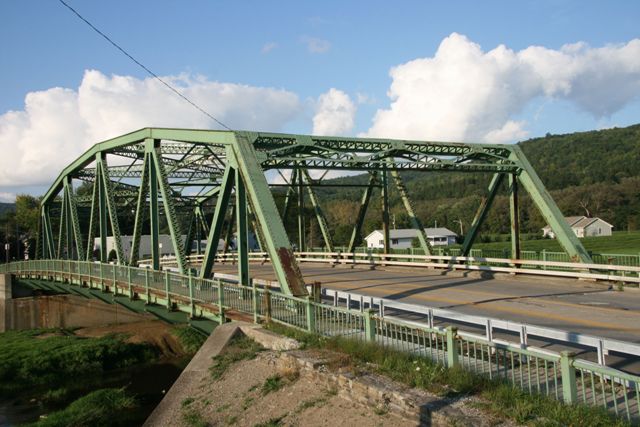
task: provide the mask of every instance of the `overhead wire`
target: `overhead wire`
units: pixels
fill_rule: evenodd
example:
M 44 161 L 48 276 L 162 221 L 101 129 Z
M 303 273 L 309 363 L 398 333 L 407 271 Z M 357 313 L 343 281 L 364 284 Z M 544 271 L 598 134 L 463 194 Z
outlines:
M 224 128 L 231 131 L 232 129 L 197 104 L 171 85 L 134 57 L 102 31 L 95 26 L 71 6 L 63 0 L 57 0 L 63 5 L 84 22 L 93 30 L 101 36 L 117 49 L 151 76 L 157 80 L 175 94 L 212 120 Z

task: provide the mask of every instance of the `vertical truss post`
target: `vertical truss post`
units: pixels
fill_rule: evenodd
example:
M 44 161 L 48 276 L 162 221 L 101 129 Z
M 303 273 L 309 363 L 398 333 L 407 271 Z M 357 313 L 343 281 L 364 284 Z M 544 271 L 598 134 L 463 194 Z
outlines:
M 63 200 L 65 211 L 65 237 L 66 259 L 73 259 L 75 251 L 74 250 L 72 219 L 70 201 L 69 202 L 70 195 L 68 186 L 63 186 Z
M 90 219 L 87 240 L 87 244 L 86 261 L 93 261 L 93 250 L 95 246 L 95 239 L 96 233 L 95 231 L 99 221 L 98 213 L 99 207 L 99 180 L 97 176 L 94 179 L 92 193 L 92 198 L 90 214 Z
M 208 235 L 206 248 L 200 272 L 200 278 L 207 278 L 211 275 L 220 236 L 226 212 L 228 207 L 230 195 L 234 184 L 234 171 L 228 164 L 224 172 L 221 184 L 221 188 L 218 194 L 218 198 Z
M 432 255 L 432 249 L 429 243 L 422 223 L 416 215 L 407 192 L 406 188 L 398 171 L 394 170 L 391 173 L 404 205 L 406 211 L 410 218 L 412 226 L 417 232 L 417 236 L 425 255 Z
M 306 296 L 307 292 L 302 275 L 297 263 L 284 227 L 265 176 L 252 143 L 249 136 L 242 132 L 235 132 L 235 142 L 232 146 L 235 159 L 246 186 L 247 194 L 250 205 L 257 218 L 266 243 L 266 249 L 273 264 L 276 275 L 282 289 L 286 293 L 296 296 Z
M 326 248 L 328 252 L 333 252 L 333 241 L 326 220 L 326 218 L 320 204 L 316 194 L 311 185 L 312 183 L 311 177 L 306 169 L 301 170 L 301 171 L 308 185 L 307 189 L 311 203 L 314 208 L 314 211 L 324 239 Z
M 64 183 L 67 193 L 67 201 L 70 215 L 69 216 L 75 242 L 76 255 L 74 259 L 82 260 L 81 259 L 84 253 L 84 247 L 80 227 L 76 202 L 72 184 L 70 177 L 66 176 Z
M 304 190 L 303 186 L 302 173 L 300 169 L 296 170 L 298 176 L 297 200 L 298 202 L 298 243 L 299 244 L 298 251 L 305 251 L 306 249 L 305 231 L 304 214 Z
M 265 252 L 265 248 L 266 246 L 264 242 L 264 237 L 263 237 L 256 220 L 255 214 L 253 212 L 250 208 L 250 206 L 246 206 L 248 207 L 248 211 L 250 218 L 251 227 L 255 235 L 259 248 L 261 252 Z
M 519 162 L 522 169 L 518 177 L 520 182 L 524 188 L 529 194 L 555 235 L 558 242 L 567 253 L 572 260 L 576 262 L 591 263 L 592 261 L 590 256 L 580 241 L 568 225 L 559 209 L 553 199 L 544 186 L 542 182 L 518 146 L 514 144 L 511 148 L 510 160 L 511 159 Z
M 390 240 L 389 217 L 389 205 L 388 182 L 388 171 L 385 169 L 383 169 L 381 174 L 382 180 L 381 184 L 382 186 L 381 192 L 382 210 L 382 225 L 383 231 L 384 253 L 386 254 L 390 253 Z
M 202 233 L 203 229 L 202 227 L 202 223 L 204 220 L 202 212 L 202 206 L 198 205 L 195 212 L 195 220 L 196 242 L 196 252 L 199 256 L 202 252 L 202 237 L 203 239 Z
M 376 180 L 378 172 L 374 171 L 370 173 L 369 183 L 363 194 L 353 230 L 347 252 L 354 252 L 356 243 L 360 237 L 361 230 L 365 219 L 366 213 Z
M 175 256 L 180 274 L 185 274 L 187 267 L 183 244 L 180 240 L 182 236 L 180 223 L 178 219 L 173 200 L 167 174 L 158 149 L 152 150 L 153 163 L 156 170 L 158 183 L 162 197 L 165 215 L 168 224 Z
M 519 212 L 517 174 L 509 174 L 508 178 L 509 188 L 510 210 L 511 243 L 511 259 L 520 259 L 521 255 L 520 244 L 520 233 Z
M 236 222 L 236 209 L 232 207 L 230 217 L 228 222 L 224 239 L 223 238 L 224 244 L 223 253 L 226 254 L 228 250 L 233 237 L 233 233 L 234 225 Z
M 104 192 L 109 218 L 111 225 L 112 233 L 115 245 L 116 255 L 118 264 L 124 264 L 125 262 L 122 247 L 121 237 L 117 215 L 117 209 L 115 205 L 115 200 L 106 160 L 106 153 L 98 153 L 97 161 L 101 170 L 101 174 Z
M 192 245 L 194 237 L 194 234 L 198 234 L 195 229 L 198 226 L 196 218 L 195 207 L 194 211 L 190 213 L 188 227 L 184 244 L 184 252 L 186 257 L 190 256 L 192 251 Z M 195 227 L 193 226 L 195 222 Z
M 108 225 L 107 220 L 107 211 L 105 190 L 104 188 L 102 176 L 102 169 L 97 162 L 96 165 L 96 180 L 98 184 L 98 209 L 99 219 L 100 241 L 100 261 L 103 263 L 107 262 L 108 255 L 107 248 L 107 229 Z M 101 154 L 96 154 L 96 162 L 100 155 Z
M 138 260 L 139 254 L 140 243 L 145 215 L 147 202 L 147 195 L 149 191 L 148 155 L 145 153 L 143 160 L 142 174 L 137 199 L 134 224 L 134 229 L 132 238 L 131 251 L 129 259 L 129 265 L 136 266 Z
M 239 283 L 245 286 L 249 285 L 248 243 L 247 205 L 245 185 L 237 168 L 235 171 L 236 217 L 237 221 L 236 230 L 236 237 L 238 260 Z
M 64 247 L 63 242 L 66 236 L 64 232 L 64 227 L 66 223 L 66 196 L 63 191 L 63 198 L 61 206 L 59 224 L 58 234 L 58 238 L 57 257 L 55 258 L 62 259 L 63 257 L 63 249 Z
M 479 231 L 480 226 L 483 224 L 487 214 L 495 198 L 495 196 L 504 178 L 504 174 L 500 173 L 493 174 L 493 176 L 488 188 L 487 195 L 482 200 L 470 227 L 469 228 L 463 244 L 462 252 L 462 256 L 468 256 Z
M 54 250 L 54 243 L 52 230 L 51 223 L 50 212 L 49 204 L 42 205 L 41 211 L 43 226 L 42 234 L 44 239 L 43 246 L 43 255 L 45 259 L 52 259 L 55 257 Z
M 282 216 L 283 220 L 286 220 L 292 199 L 295 192 L 297 176 L 295 168 L 291 172 L 290 185 L 287 190 L 284 203 Z
M 156 169 L 153 165 L 153 159 L 151 158 L 151 154 L 159 143 L 160 142 L 152 139 L 145 139 L 145 155 L 147 159 L 149 190 L 150 231 L 151 243 L 152 266 L 154 270 L 160 270 L 159 237 L 159 222 L 160 218 L 159 214 L 158 191 L 158 182 Z

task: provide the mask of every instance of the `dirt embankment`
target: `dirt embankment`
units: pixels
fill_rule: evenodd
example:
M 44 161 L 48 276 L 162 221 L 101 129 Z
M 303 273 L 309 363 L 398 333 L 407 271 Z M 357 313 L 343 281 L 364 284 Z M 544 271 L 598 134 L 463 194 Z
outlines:
M 162 321 L 158 320 L 149 320 L 140 322 L 114 325 L 81 328 L 74 331 L 74 335 L 88 337 L 99 337 L 111 334 L 123 334 L 128 336 L 125 341 L 135 343 L 148 343 L 158 348 L 164 357 L 172 358 L 185 356 L 189 353 L 184 349 L 179 340 L 172 332 L 173 326 Z

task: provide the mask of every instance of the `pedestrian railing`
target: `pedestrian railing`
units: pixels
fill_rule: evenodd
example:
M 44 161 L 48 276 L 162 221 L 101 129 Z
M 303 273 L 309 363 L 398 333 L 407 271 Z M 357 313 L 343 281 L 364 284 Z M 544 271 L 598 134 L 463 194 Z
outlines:
M 501 379 L 532 393 L 542 393 L 569 404 L 580 403 L 604 407 L 633 422 L 638 421 L 640 402 L 640 377 L 576 358 L 572 353 L 564 351 L 560 353 L 514 343 L 491 341 L 484 337 L 460 331 L 453 327 L 446 328 L 380 315 L 374 310 L 360 310 L 329 305 L 310 299 L 291 296 L 266 287 L 248 286 L 220 279 L 202 279 L 167 271 L 154 271 L 142 268 L 77 261 L 55 260 L 38 260 L 11 263 L 0 266 L 0 273 L 10 273 L 19 278 L 37 278 L 64 283 L 60 286 L 97 288 L 112 294 L 164 305 L 169 309 L 186 311 L 192 316 L 205 316 L 222 323 L 232 311 L 253 317 L 254 321 L 268 320 L 329 337 L 342 336 L 358 340 L 377 343 L 387 348 L 427 358 L 449 367 L 458 366 L 489 377 Z
M 429 255 L 385 254 L 374 252 L 353 253 L 352 252 L 295 252 L 297 262 L 327 263 L 332 265 L 391 266 L 416 267 L 468 271 L 477 271 L 493 273 L 524 274 L 553 277 L 598 280 L 623 283 L 635 286 L 640 286 L 640 266 L 569 262 L 561 261 L 542 261 L 530 259 L 486 258 L 473 256 L 467 257 L 442 255 Z M 248 257 L 251 262 L 270 262 L 267 252 L 251 252 Z M 216 256 L 216 262 L 237 262 L 237 253 L 226 253 Z M 203 255 L 193 255 L 188 257 L 190 264 L 196 266 L 202 263 Z M 169 267 L 176 265 L 175 257 L 167 257 L 160 260 L 161 265 Z M 143 260 L 139 265 L 149 265 L 151 260 Z

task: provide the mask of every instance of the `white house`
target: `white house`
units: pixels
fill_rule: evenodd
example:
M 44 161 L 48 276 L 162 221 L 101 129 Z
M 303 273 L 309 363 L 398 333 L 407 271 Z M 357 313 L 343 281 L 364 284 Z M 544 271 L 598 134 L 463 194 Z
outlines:
M 457 235 L 456 233 L 446 228 L 440 227 L 436 228 L 424 228 L 429 243 L 433 246 L 441 246 L 455 244 Z M 419 235 L 416 229 L 395 229 L 390 231 L 390 244 L 392 249 L 402 249 L 411 248 L 413 240 Z M 366 244 L 368 248 L 384 248 L 384 236 L 382 230 L 376 230 L 365 237 Z
M 613 226 L 610 224 L 599 218 L 590 218 L 583 216 L 573 216 L 564 218 L 577 237 L 580 238 L 594 236 L 611 236 Z M 543 233 L 543 237 L 555 238 L 555 234 L 551 229 L 548 225 L 542 229 Z

